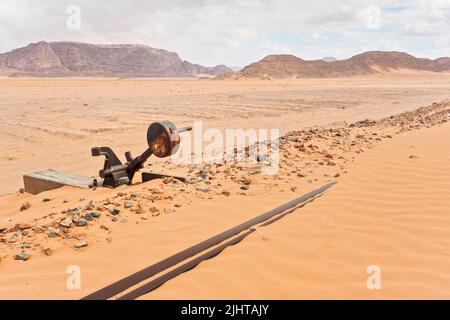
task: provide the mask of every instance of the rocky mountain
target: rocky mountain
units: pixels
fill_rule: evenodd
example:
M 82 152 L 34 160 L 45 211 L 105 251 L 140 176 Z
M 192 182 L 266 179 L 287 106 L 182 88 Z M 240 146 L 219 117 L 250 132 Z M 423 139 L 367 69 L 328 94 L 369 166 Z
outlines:
M 181 60 L 178 54 L 161 49 L 157 49 L 142 45 L 99 45 L 71 42 L 49 42 L 41 41 L 0 55 L 0 73 L 11 75 L 60 76 L 92 76 L 147 77 L 194 77 L 202 75 L 214 76 L 233 71 L 224 65 L 212 67 L 206 67 Z
M 417 58 L 407 53 L 399 52 L 370 51 L 357 55 L 345 60 L 304 60 L 293 55 L 270 55 L 257 62 L 250 64 L 238 72 L 230 73 L 219 76 L 218 79 L 258 78 L 262 79 L 271 78 L 316 78 L 367 75 L 383 72 L 389 72 L 397 70 L 410 70 L 438 72 L 450 71 L 450 58 L 441 58 L 433 60 L 429 59 Z

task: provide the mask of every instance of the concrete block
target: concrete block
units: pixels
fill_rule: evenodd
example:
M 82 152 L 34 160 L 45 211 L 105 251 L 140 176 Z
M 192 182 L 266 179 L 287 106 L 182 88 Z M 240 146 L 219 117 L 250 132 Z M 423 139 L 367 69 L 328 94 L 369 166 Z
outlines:
M 87 177 L 75 174 L 52 169 L 48 169 L 23 175 L 25 193 L 26 192 L 33 194 L 37 194 L 46 191 L 58 188 L 66 185 L 81 188 L 89 188 L 89 186 L 92 182 L 92 178 Z

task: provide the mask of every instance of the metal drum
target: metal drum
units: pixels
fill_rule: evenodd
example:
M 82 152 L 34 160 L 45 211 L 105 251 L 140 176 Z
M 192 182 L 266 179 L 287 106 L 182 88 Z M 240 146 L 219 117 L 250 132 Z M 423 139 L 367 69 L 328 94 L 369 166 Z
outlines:
M 179 132 L 176 127 L 172 122 L 167 120 L 162 120 L 164 121 L 155 122 L 150 125 L 147 131 L 147 141 L 152 154 L 160 158 L 167 157 L 177 152 L 179 147 L 180 139 Z

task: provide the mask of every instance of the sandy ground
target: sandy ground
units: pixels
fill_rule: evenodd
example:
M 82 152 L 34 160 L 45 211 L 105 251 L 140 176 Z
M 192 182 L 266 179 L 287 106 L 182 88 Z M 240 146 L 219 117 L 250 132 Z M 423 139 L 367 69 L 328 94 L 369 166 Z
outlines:
M 450 216 L 450 123 L 441 127 L 413 132 L 386 142 L 361 156 L 349 167 L 348 174 L 339 180 L 338 184 L 320 198 L 273 224 L 259 229 L 266 240 L 256 233 L 211 260 L 204 262 L 193 270 L 182 275 L 143 297 L 145 299 L 330 299 L 450 299 Z M 378 266 L 381 274 L 381 289 L 367 289 L 367 268 L 373 265 Z
M 424 106 L 450 97 L 450 74 L 394 74 L 362 78 L 317 79 L 278 81 L 144 80 L 72 79 L 0 79 L 0 174 L 4 183 L 0 185 L 0 194 L 15 192 L 22 186 L 22 174 L 46 168 L 56 168 L 89 176 L 97 174 L 102 161 L 90 156 L 90 147 L 105 145 L 112 147 L 121 157 L 128 149 L 134 154 L 142 153 L 146 145 L 146 131 L 150 122 L 167 118 L 179 125 L 192 125 L 194 120 L 202 120 L 204 128 L 278 128 L 282 133 L 308 126 L 345 120 L 351 122 L 368 118 L 375 119 Z
M 206 178 L 192 184 L 160 180 L 117 189 L 80 190 L 67 187 L 35 195 L 16 193 L 0 197 L 0 228 L 4 228 L 0 238 L 0 298 L 59 299 L 79 298 L 179 251 L 331 181 L 339 183 L 320 198 L 269 226 L 261 228 L 242 242 L 146 295 L 142 299 L 177 298 L 314 298 L 450 298 L 449 212 L 450 208 L 450 126 L 448 121 L 450 106 L 448 101 L 411 112 L 380 119 L 405 109 L 411 110 L 448 96 L 448 79 L 430 76 L 426 80 L 398 79 L 349 80 L 342 88 L 330 80 L 286 83 L 286 88 L 280 89 L 271 82 L 258 82 L 168 81 L 169 87 L 182 86 L 178 102 L 188 104 L 189 90 L 199 90 L 191 95 L 194 100 L 210 97 L 211 108 L 232 92 L 247 95 L 234 108 L 243 108 L 243 100 L 261 101 L 261 117 L 252 116 L 252 124 L 265 124 L 264 112 L 269 113 L 274 125 L 286 121 L 290 137 L 298 137 L 298 142 L 282 138 L 280 171 L 276 176 L 261 175 L 261 164 L 194 166 L 160 163 L 157 168 L 188 175 L 191 180 L 206 171 Z M 81 106 L 76 122 L 80 126 L 53 124 L 48 127 L 60 132 L 73 131 L 81 135 L 76 137 L 51 133 L 43 130 L 52 117 L 46 110 L 32 114 L 6 107 L 7 117 L 1 120 L 6 125 L 22 115 L 34 119 L 36 125 L 29 127 L 25 121 L 21 128 L 37 139 L 28 141 L 10 129 L 1 143 L 12 150 L 15 137 L 24 148 L 21 159 L 5 161 L 13 178 L 21 166 L 41 168 L 46 165 L 65 169 L 68 164 L 81 167 L 83 163 L 70 161 L 75 151 L 87 148 L 105 134 L 112 144 L 120 134 L 131 134 L 133 147 L 146 145 L 136 141 L 147 121 L 118 106 L 110 110 L 95 107 L 98 121 L 104 123 L 107 113 L 126 116 L 125 122 L 111 121 L 118 129 L 93 134 L 83 133 L 80 128 L 89 128 L 87 107 Z M 331 95 L 321 97 L 323 105 L 339 96 L 344 101 L 359 98 L 357 105 L 350 108 L 301 111 L 300 103 L 286 108 L 279 118 L 265 97 L 282 100 L 288 96 L 305 97 L 314 102 L 324 91 Z M 69 83 L 74 81 L 79 97 L 96 91 L 81 80 L 55 81 L 54 85 L 64 89 L 52 93 L 48 86 L 50 80 L 13 80 L 6 83 L 14 87 L 21 81 L 42 101 L 52 96 L 62 104 L 71 94 Z M 139 80 L 134 83 L 130 81 L 105 82 L 111 96 L 129 91 L 130 99 L 145 99 L 149 85 L 159 94 L 153 101 L 175 101 L 162 81 L 150 83 Z M 35 145 L 35 155 L 62 148 L 67 140 L 72 142 L 60 161 L 52 157 L 30 165 L 29 145 Z M 366 285 L 369 265 L 377 265 L 381 271 L 381 290 L 369 290 Z M 81 269 L 81 290 L 67 289 L 67 268 L 75 265 Z M 60 225 L 67 219 L 78 221 L 94 210 L 102 215 L 82 227 Z M 324 125 L 318 114 L 327 114 L 329 120 L 357 120 L 372 118 L 379 121 L 363 121 L 352 125 L 340 124 Z M 308 119 L 322 124 L 314 130 L 299 130 Z M 226 113 L 218 120 L 217 107 L 211 111 L 213 125 L 232 115 Z M 18 261 L 13 258 L 21 251 L 31 254 L 28 261 Z M 377 99 L 368 92 L 376 92 L 381 92 L 373 111 L 367 107 Z M 11 97 L 14 89 L 2 87 L 2 94 Z M 193 118 L 172 116 L 186 125 Z M 74 245 L 84 241 L 89 245 L 77 250 Z M 124 148 L 127 143 L 123 137 L 116 146 Z M 98 170 L 98 161 L 85 161 Z M 20 212 L 21 205 L 27 202 L 32 206 Z M 110 213 L 114 207 L 121 209 L 117 216 Z M 63 118 L 71 119 L 71 108 Z M 117 90 L 110 90 L 113 82 L 118 86 Z M 202 112 L 194 108 L 186 112 Z M 367 115 L 358 111 L 366 108 Z

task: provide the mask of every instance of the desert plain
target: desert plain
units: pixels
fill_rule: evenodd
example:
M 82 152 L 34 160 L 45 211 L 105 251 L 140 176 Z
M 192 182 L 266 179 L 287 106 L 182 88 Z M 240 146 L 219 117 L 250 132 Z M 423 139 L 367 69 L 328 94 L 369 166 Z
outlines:
M 450 74 L 408 71 L 360 77 L 313 79 L 259 80 L 48 78 L 0 78 L 0 85 L 0 265 L 0 299 L 78 299 L 128 275 L 324 184 L 333 181 L 338 183 L 320 197 L 270 225 L 261 228 L 238 244 L 140 298 L 145 299 L 317 299 L 345 299 L 450 298 Z M 23 173 L 52 168 L 88 176 L 97 175 L 103 161 L 90 156 L 90 147 L 104 145 L 111 147 L 121 156 L 128 150 L 137 155 L 146 148 L 146 131 L 149 123 L 168 118 L 180 127 L 201 120 L 205 128 L 277 128 L 283 136 L 280 143 L 281 163 L 277 175 L 267 176 L 260 172 L 260 164 L 230 165 L 176 165 L 168 161 L 149 161 L 145 169 L 185 175 L 194 183 L 183 183 L 167 179 L 109 189 L 86 190 L 66 187 L 34 195 L 21 192 Z M 369 289 L 367 267 L 376 265 L 381 269 L 381 289 Z M 75 221 L 94 211 L 101 214 L 82 226 L 59 227 L 60 222 L 69 216 Z M 81 269 L 81 288 L 69 289 L 67 268 L 74 265 Z M 14 259 L 19 252 L 26 252 L 29 257 L 25 262 Z M 120 208 L 117 215 L 111 216 L 111 208 Z M 75 248 L 82 241 L 86 246 Z

